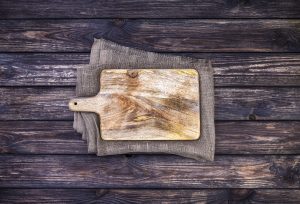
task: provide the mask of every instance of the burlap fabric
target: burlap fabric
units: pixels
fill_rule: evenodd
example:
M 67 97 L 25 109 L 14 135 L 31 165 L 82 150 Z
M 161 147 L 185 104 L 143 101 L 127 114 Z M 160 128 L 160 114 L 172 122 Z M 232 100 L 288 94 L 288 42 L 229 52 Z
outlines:
M 96 95 L 99 91 L 99 82 L 101 70 L 106 68 L 121 69 L 135 69 L 152 68 L 163 69 L 178 68 L 182 69 L 187 68 L 192 68 L 197 69 L 200 75 L 200 86 L 201 102 L 200 106 L 201 134 L 200 139 L 192 141 L 105 141 L 101 139 L 99 128 L 99 119 L 97 114 L 93 113 L 79 112 L 75 113 L 74 120 L 74 127 L 78 132 L 82 133 L 82 138 L 87 141 L 89 153 L 97 153 L 98 156 L 134 153 L 163 153 L 174 154 L 199 160 L 202 159 L 213 160 L 215 147 L 214 107 L 213 70 L 209 60 L 189 58 L 180 56 L 167 55 L 144 51 L 127 47 L 102 39 L 95 39 L 92 48 L 90 59 L 90 64 L 77 69 L 77 78 L 76 93 L 78 97 L 88 97 Z

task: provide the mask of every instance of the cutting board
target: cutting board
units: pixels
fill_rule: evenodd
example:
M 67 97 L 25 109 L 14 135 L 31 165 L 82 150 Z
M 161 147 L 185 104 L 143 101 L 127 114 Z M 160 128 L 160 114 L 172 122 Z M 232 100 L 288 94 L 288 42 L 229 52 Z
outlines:
M 103 140 L 197 140 L 200 136 L 200 102 L 199 73 L 194 69 L 103 69 L 100 75 L 100 91 L 95 97 L 77 98 L 70 100 L 69 105 L 71 111 L 93 112 L 99 114 L 99 119 L 100 134 Z

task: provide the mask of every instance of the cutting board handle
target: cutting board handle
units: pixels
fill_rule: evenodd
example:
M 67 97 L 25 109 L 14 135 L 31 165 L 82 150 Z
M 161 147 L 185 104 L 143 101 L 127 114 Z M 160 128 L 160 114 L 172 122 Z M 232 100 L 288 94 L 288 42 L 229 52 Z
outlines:
M 99 113 L 99 98 L 94 96 L 95 97 L 81 98 L 75 98 L 70 100 L 68 105 L 70 110 L 78 112 L 92 112 Z

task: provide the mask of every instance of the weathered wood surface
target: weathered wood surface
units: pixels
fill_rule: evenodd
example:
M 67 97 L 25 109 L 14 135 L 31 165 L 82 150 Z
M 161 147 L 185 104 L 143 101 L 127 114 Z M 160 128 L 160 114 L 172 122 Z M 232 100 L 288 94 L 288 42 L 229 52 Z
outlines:
M 300 108 L 300 89 L 293 87 L 288 88 L 221 88 L 215 89 L 215 119 L 220 120 L 299 120 L 300 116 L 299 106 Z M 67 108 L 69 99 L 74 98 L 75 96 L 75 87 L 36 87 L 32 88 L 12 87 L 8 87 L 4 88 L 0 88 L 0 95 L 1 99 L 0 104 L 0 120 L 73 120 L 73 113 Z
M 118 203 L 129 203 L 133 204 L 148 203 L 180 203 L 185 204 L 198 203 L 239 204 L 243 203 L 254 204 L 270 203 L 275 204 L 299 204 L 300 190 L 294 189 L 175 189 L 171 190 L 153 189 L 2 189 L 0 191 L 0 202 L 5 203 L 24 203 L 24 201 L 32 204 L 49 203 L 101 203 L 105 204 Z
M 229 122 L 221 121 L 216 123 L 216 154 L 300 154 L 300 121 L 262 122 L 243 121 Z M 87 154 L 87 149 L 86 142 L 81 139 L 81 135 L 74 132 L 71 121 L 0 121 L 0 153 L 29 154 Z
M 14 120 L 0 122 L 0 187 L 52 188 L 48 189 L 0 189 L 0 203 L 47 203 L 51 202 L 72 203 L 98 202 L 103 203 L 179 202 L 194 203 L 300 203 L 299 176 L 300 143 L 299 138 L 299 90 L 294 87 L 300 86 L 299 72 L 300 68 L 300 30 L 300 3 L 295 0 L 221 0 L 185 1 L 181 0 L 169 1 L 136 0 L 116 1 L 89 1 L 83 3 L 79 0 L 52 1 L 24 0 L 1 0 L 0 6 L 0 41 L 0 120 Z M 215 162 L 199 162 L 174 156 L 120 156 L 99 158 L 87 154 L 86 145 L 79 134 L 74 133 L 71 121 L 49 121 L 53 120 L 72 120 L 72 115 L 66 108 L 67 100 L 74 96 L 76 68 L 88 62 L 90 48 L 94 37 L 102 36 L 128 46 L 162 52 L 174 52 L 199 58 L 212 57 L 215 74 L 215 87 L 224 87 L 216 90 L 216 120 L 282 120 L 278 121 L 216 121 L 216 150 L 217 156 Z M 156 190 L 118 189 L 104 189 L 113 188 L 169 188 Z M 59 86 L 55 87 L 20 88 L 15 86 Z M 170 190 L 178 187 L 195 189 Z M 229 187 L 254 189 L 225 189 Z M 52 189 L 54 188 L 82 188 L 80 189 Z M 265 154 L 292 154 L 286 156 Z M 225 88 L 235 85 L 239 88 Z M 26 155 L 28 154 L 48 154 L 46 155 Z M 258 188 L 278 188 L 276 189 L 256 189 Z M 16 153 L 11 155 L 5 153 Z
M 94 38 L 104 37 L 113 41 L 124 45 L 148 50 L 166 52 L 300 52 L 300 20 L 287 19 L 283 20 L 207 20 L 189 20 L 185 19 L 179 20 L 162 19 L 156 20 L 132 20 L 82 19 L 80 20 L 6 20 L 0 21 L 0 45 L 1 43 L 0 52 L 89 52 Z
M 277 0 L 254 0 L 248 1 L 244 0 L 240 1 L 236 0 L 208 0 L 194 1 L 174 0 L 176 1 L 148 0 L 112 1 L 91 1 L 83 2 L 79 0 L 46 0 L 42 1 L 34 0 L 2 0 L 0 4 L 0 19 L 47 18 L 300 18 L 300 8 L 299 3 L 295 0 L 287 0 L 283 1 Z
M 201 76 L 196 69 L 104 69 L 100 74 L 100 89 L 98 94 L 92 97 L 76 98 L 69 101 L 69 110 L 80 112 L 93 112 L 98 114 L 100 119 L 99 124 L 102 140 L 195 140 L 200 138 L 200 93 L 200 85 L 199 81 Z
M 216 156 L 215 161 L 211 162 L 205 161 L 197 161 L 177 156 L 163 155 L 134 155 L 130 157 L 122 156 L 115 156 L 99 157 L 91 155 L 0 155 L 0 187 L 5 188 L 23 188 L 27 187 L 34 188 L 299 188 L 300 184 L 299 180 L 300 156 L 291 155 L 287 156 Z
M 199 58 L 211 58 L 214 71 L 214 83 L 216 87 L 227 86 L 300 86 L 300 54 L 286 53 L 223 53 L 186 53 L 183 55 Z M 33 54 L 0 53 L 0 86 L 74 86 L 76 82 L 76 68 L 89 63 L 89 53 L 31 53 Z

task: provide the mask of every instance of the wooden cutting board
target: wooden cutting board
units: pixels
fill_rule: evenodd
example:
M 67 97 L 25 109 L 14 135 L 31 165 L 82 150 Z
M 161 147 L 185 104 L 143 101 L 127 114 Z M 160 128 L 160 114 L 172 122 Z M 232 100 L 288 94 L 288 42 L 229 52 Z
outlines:
M 78 98 L 72 99 L 69 103 L 69 107 L 71 111 L 94 112 L 100 116 L 100 134 L 103 140 L 197 140 L 200 136 L 200 102 L 199 75 L 197 71 L 192 69 L 105 69 L 101 72 L 100 79 L 100 91 L 96 96 L 87 98 Z

